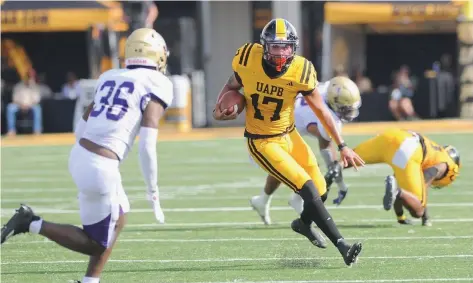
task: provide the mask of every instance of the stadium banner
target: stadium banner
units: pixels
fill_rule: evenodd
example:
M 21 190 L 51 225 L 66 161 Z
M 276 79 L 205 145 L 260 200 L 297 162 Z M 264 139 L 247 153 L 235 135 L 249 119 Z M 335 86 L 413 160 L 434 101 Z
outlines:
M 48 32 L 71 31 L 86 31 L 90 25 L 96 24 L 100 23 L 112 27 L 117 31 L 124 31 L 128 29 L 128 25 L 124 20 L 122 7 L 120 3 L 113 1 L 2 1 L 1 4 L 2 33 L 13 32 Z
M 397 23 L 408 20 L 410 22 L 440 21 L 445 20 L 455 21 L 460 13 L 461 5 L 453 2 L 423 3 L 415 3 L 391 1 L 391 3 L 387 2 L 381 3 L 334 2 L 327 2 L 324 7 L 325 15 L 325 21 L 330 24 L 364 24 L 387 23 Z
M 459 77 L 460 93 L 459 97 L 460 107 L 460 116 L 466 118 L 473 118 L 473 20 L 458 23 L 457 32 L 459 51 L 458 61 L 459 69 Z

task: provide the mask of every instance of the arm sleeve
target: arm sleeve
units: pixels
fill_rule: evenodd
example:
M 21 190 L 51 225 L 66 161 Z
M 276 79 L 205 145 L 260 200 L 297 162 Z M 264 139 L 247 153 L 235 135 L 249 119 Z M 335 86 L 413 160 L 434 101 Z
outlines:
M 145 127 L 141 127 L 139 134 L 139 158 L 140 166 L 148 192 L 155 192 L 157 189 L 158 174 L 157 157 L 157 153 L 156 146 L 157 142 L 158 130 L 153 128 Z

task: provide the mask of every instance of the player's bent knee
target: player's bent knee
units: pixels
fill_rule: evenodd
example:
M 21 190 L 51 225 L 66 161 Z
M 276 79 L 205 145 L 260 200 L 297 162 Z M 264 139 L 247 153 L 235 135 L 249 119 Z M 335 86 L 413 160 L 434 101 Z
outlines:
M 325 202 L 328 197 L 328 195 L 326 191 L 321 197 L 322 202 Z
M 307 203 L 314 201 L 318 199 L 321 199 L 321 197 L 318 191 L 315 186 L 314 182 L 311 180 L 309 180 L 303 185 L 299 192 L 300 195 L 306 204 Z
M 425 208 L 423 207 L 419 207 L 421 208 L 413 209 L 415 208 L 410 208 L 409 211 L 412 217 L 417 218 L 421 218 L 424 214 Z

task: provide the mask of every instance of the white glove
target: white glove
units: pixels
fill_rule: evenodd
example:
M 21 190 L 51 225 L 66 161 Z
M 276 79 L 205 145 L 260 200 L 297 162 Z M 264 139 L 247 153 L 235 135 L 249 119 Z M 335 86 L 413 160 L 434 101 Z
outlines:
M 147 198 L 150 202 L 154 212 L 156 220 L 159 222 L 157 223 L 164 224 L 165 222 L 165 217 L 161 207 L 160 203 L 157 192 L 153 194 L 147 193 Z

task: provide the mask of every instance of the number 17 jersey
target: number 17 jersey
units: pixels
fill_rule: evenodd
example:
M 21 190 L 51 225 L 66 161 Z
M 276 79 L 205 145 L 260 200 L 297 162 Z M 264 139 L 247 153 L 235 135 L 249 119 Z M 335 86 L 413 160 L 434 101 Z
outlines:
M 256 43 L 248 43 L 238 49 L 233 59 L 232 64 L 233 71 L 237 74 L 243 86 L 246 103 L 246 117 L 245 136 L 251 138 L 263 138 L 281 135 L 294 129 L 294 105 L 295 99 L 298 93 L 305 95 L 309 94 L 314 90 L 317 85 L 316 73 L 313 64 L 303 57 L 295 55 L 291 63 L 288 67 L 286 71 L 276 78 L 272 78 L 267 75 L 263 68 L 263 46 Z
M 135 68 L 133 69 L 116 69 L 110 70 L 102 74 L 97 81 L 94 102 L 94 107 L 89 116 L 84 133 L 82 137 L 86 138 L 99 145 L 109 149 L 115 153 L 121 161 L 124 159 L 132 147 L 135 139 L 139 131 L 144 110 L 151 99 L 158 101 L 164 109 L 172 103 L 173 95 L 173 87 L 171 81 L 159 71 L 143 68 Z

